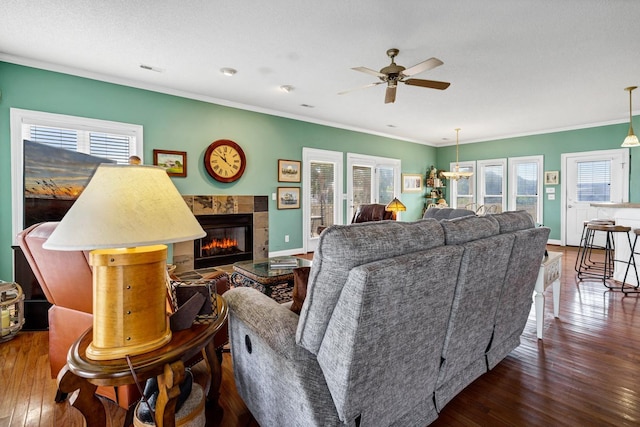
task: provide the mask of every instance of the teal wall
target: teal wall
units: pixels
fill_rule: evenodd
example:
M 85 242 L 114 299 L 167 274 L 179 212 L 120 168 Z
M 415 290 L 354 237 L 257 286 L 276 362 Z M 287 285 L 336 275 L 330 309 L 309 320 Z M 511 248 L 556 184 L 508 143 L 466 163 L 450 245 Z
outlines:
M 423 145 L 221 106 L 214 104 L 7 63 L 0 62 L 0 215 L 0 280 L 12 279 L 11 226 L 10 127 L 9 123 L 10 107 L 137 124 L 144 126 L 144 161 L 151 164 L 153 149 L 172 149 L 188 152 L 188 173 L 186 178 L 173 178 L 173 182 L 182 194 L 243 194 L 270 195 L 277 190 L 277 159 L 302 160 L 302 146 L 345 152 L 345 165 L 347 152 L 401 159 L 404 173 L 424 173 L 428 165 L 435 163 L 436 149 Z M 248 165 L 242 178 L 235 183 L 227 184 L 219 183 L 208 176 L 203 165 L 204 150 L 216 139 L 231 139 L 243 146 Z M 270 252 L 302 248 L 302 210 L 278 210 L 270 197 Z M 420 194 L 404 194 L 400 197 L 409 209 L 402 219 L 409 220 L 420 218 L 424 199 Z M 290 243 L 284 243 L 284 234 L 290 235 Z
M 472 144 L 463 144 L 459 146 L 459 161 L 483 160 L 534 155 L 544 155 L 544 171 L 561 171 L 561 154 L 568 153 L 609 149 L 618 149 L 628 132 L 628 123 L 619 124 L 521 137 L 498 140 Z M 551 227 L 550 239 L 561 239 L 561 208 L 560 185 L 555 185 L 556 191 L 556 200 L 548 200 L 544 197 L 543 221 L 545 225 Z M 630 153 L 630 202 L 640 202 L 640 192 L 634 189 L 635 184 L 640 184 L 640 148 L 631 148 Z M 437 164 L 440 169 L 449 169 L 450 162 L 455 162 L 455 146 L 450 146 L 437 149 Z M 564 177 L 560 176 L 560 184 Z

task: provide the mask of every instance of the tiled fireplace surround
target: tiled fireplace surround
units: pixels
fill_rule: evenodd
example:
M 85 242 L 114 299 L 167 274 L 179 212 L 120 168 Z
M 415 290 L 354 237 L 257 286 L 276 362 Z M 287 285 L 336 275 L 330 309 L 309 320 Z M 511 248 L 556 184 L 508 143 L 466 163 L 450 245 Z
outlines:
M 183 195 L 184 199 L 196 217 L 203 215 L 253 214 L 253 259 L 268 258 L 268 231 L 269 226 L 268 213 L 268 196 L 234 195 Z M 173 244 L 173 262 L 176 266 L 176 273 L 194 270 L 194 241 L 188 241 Z

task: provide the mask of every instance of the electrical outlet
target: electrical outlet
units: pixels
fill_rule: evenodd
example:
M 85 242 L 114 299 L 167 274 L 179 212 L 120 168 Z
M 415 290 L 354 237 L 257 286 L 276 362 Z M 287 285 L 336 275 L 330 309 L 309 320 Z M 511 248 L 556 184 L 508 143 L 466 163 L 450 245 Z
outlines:
M 286 244 L 287 243 L 289 242 L 289 235 L 285 235 L 284 239 Z

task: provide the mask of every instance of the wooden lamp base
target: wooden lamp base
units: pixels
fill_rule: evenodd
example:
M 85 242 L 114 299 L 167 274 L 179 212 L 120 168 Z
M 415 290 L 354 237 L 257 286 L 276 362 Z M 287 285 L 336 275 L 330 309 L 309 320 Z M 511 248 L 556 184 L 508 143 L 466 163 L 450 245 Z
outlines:
M 170 341 L 171 335 L 166 308 L 166 298 L 167 292 L 165 284 L 167 251 L 166 244 L 140 247 L 120 249 L 99 249 L 90 252 L 90 263 L 93 268 L 93 341 L 86 350 L 87 357 L 94 360 L 111 360 L 144 353 L 157 349 Z

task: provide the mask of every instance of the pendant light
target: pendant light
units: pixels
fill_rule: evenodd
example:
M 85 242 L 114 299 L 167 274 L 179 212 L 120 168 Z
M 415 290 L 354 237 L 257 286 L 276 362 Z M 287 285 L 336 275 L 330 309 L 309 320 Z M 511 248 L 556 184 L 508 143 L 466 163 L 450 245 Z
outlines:
M 462 178 L 467 179 L 473 175 L 473 172 L 463 171 L 459 170 L 458 156 L 459 140 L 459 134 L 460 128 L 456 128 L 456 162 L 455 171 L 447 172 L 442 172 L 442 174 L 445 178 L 450 179 L 457 180 Z
M 622 147 L 635 147 L 640 146 L 640 143 L 637 136 L 634 133 L 632 123 L 632 91 L 636 89 L 636 86 L 632 86 L 624 89 L 629 92 L 629 111 L 630 115 L 629 124 L 629 132 L 621 146 Z

